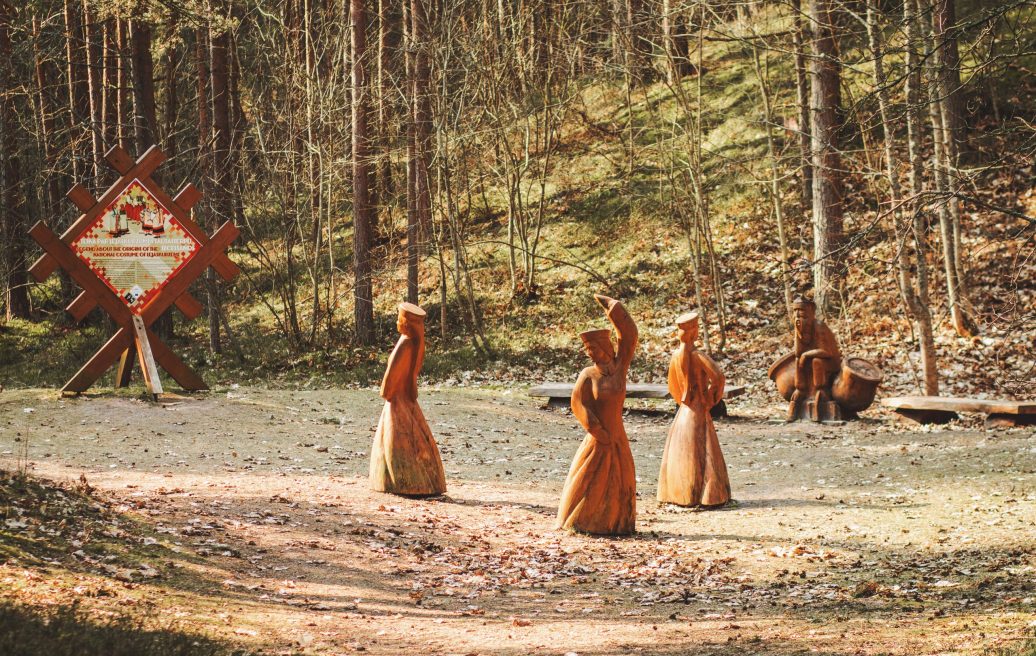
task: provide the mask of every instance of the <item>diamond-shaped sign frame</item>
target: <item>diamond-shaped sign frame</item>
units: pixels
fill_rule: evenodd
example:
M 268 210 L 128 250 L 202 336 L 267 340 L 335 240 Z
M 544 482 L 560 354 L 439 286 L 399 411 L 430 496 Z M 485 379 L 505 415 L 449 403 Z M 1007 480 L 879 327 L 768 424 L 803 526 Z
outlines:
M 102 307 L 119 326 L 118 330 L 63 388 L 63 393 L 83 393 L 122 356 L 115 385 L 124 386 L 128 381 L 131 348 L 136 347 L 149 391 L 156 394 L 162 390 L 154 364 L 163 367 L 186 391 L 208 389 L 207 385 L 150 330 L 150 326 L 174 303 L 189 320 L 198 316 L 203 308 L 187 289 L 210 265 L 226 281 L 232 280 L 240 270 L 227 256 L 225 250 L 240 232 L 231 221 L 225 223 L 210 237 L 191 219 L 190 210 L 201 197 L 200 191 L 189 183 L 172 199 L 149 177 L 167 156 L 155 145 L 134 161 L 121 146 L 114 146 L 105 155 L 106 162 L 121 175 L 98 200 L 81 184 L 76 184 L 66 196 L 84 213 L 59 237 L 41 221 L 28 232 L 46 253 L 28 270 L 40 283 L 61 266 L 84 291 L 65 309 L 79 322 L 96 306 Z M 132 184 L 136 184 L 170 215 L 198 247 L 165 276 L 148 297 L 136 306 L 117 293 L 117 288 L 97 272 L 71 245 L 96 226 L 99 220 Z
M 68 245 L 112 291 L 136 314 L 154 297 L 170 278 L 176 274 L 200 248 L 201 244 L 184 228 L 170 211 L 143 186 L 135 177 L 78 237 Z

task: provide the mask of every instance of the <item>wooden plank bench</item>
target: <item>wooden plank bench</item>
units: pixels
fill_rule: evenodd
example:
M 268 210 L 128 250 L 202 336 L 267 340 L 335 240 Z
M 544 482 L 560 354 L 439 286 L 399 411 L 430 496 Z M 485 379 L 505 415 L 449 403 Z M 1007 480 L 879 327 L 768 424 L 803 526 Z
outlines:
M 533 397 L 547 398 L 550 406 L 568 406 L 575 383 L 564 383 L 552 382 L 535 386 L 529 389 L 528 394 Z M 662 384 L 627 383 L 626 398 L 636 398 L 665 399 L 670 398 L 668 387 Z M 745 391 L 745 385 L 733 385 L 727 384 L 724 389 L 724 398 L 711 411 L 713 417 L 727 417 L 727 412 L 725 400 L 742 395 Z
M 917 396 L 905 396 L 882 399 L 882 405 L 892 408 L 899 414 L 920 423 L 930 423 L 943 424 L 958 418 L 960 412 L 985 414 L 987 426 L 1019 426 L 1036 425 L 1036 402 L 1027 402 L 975 399 L 956 397 Z

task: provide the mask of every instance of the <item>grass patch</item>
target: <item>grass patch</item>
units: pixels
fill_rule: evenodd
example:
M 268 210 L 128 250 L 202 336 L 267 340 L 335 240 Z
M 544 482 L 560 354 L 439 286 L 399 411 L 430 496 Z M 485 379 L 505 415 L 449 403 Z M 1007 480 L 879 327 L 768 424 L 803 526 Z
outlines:
M 10 656 L 137 656 L 145 655 L 180 656 L 220 656 L 233 653 L 227 646 L 208 638 L 180 630 L 174 623 L 147 616 L 117 613 L 94 617 L 77 603 L 42 608 L 32 607 L 0 599 L 0 653 Z

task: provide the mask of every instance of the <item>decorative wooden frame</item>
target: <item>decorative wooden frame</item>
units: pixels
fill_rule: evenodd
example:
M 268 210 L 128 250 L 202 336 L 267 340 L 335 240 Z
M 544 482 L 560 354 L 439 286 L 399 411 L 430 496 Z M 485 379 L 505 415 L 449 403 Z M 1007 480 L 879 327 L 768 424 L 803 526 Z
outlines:
M 174 303 L 189 321 L 202 313 L 203 306 L 186 290 L 210 265 L 224 280 L 231 281 L 241 271 L 226 255 L 225 250 L 240 232 L 231 221 L 227 221 L 210 237 L 191 219 L 190 210 L 201 197 L 201 192 L 190 182 L 172 199 L 150 178 L 154 170 L 165 161 L 166 155 L 155 145 L 134 161 L 121 146 L 114 146 L 105 155 L 106 162 L 121 175 L 98 200 L 81 184 L 76 184 L 66 195 L 83 214 L 59 237 L 41 221 L 30 228 L 29 235 L 46 251 L 28 270 L 36 280 L 42 282 L 60 266 L 83 290 L 66 309 L 77 321 L 81 321 L 96 305 L 105 310 L 120 328 L 63 387 L 62 393 L 79 394 L 86 390 L 118 360 L 119 366 L 115 384 L 118 388 L 128 384 L 132 361 L 131 350 L 135 347 L 149 392 L 154 396 L 163 392 L 156 366 L 160 366 L 187 391 L 209 389 L 204 381 L 177 356 L 150 330 L 150 326 Z M 183 266 L 166 279 L 155 295 L 139 310 L 131 309 L 72 249 L 70 244 L 92 226 L 95 222 L 134 180 L 155 198 L 201 246 Z

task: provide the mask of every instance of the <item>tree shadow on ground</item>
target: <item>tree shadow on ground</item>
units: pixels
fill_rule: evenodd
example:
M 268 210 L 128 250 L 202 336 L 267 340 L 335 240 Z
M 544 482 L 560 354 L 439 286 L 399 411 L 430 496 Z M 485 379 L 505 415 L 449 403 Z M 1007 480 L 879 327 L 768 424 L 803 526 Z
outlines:
M 736 560 L 696 556 L 698 542 L 724 540 L 788 550 L 789 542 L 756 535 L 649 532 L 622 538 L 572 536 L 547 528 L 553 510 L 544 505 L 452 497 L 425 501 L 391 497 L 391 507 L 310 501 L 277 495 L 273 498 L 219 494 L 219 518 L 190 523 L 185 516 L 203 514 L 203 497 L 171 500 L 161 514 L 164 531 L 180 545 L 175 551 L 160 543 L 142 547 L 142 538 L 151 534 L 167 540 L 151 525 L 157 512 L 145 518 L 100 511 L 96 518 L 107 524 L 117 521 L 129 550 L 119 557 L 180 562 L 176 572 L 136 583 L 147 590 L 174 590 L 191 595 L 197 609 L 234 602 L 254 613 L 342 613 L 372 619 L 448 622 L 461 626 L 508 626 L 511 617 L 527 617 L 539 624 L 585 622 L 574 607 L 561 613 L 543 605 L 544 598 L 569 602 L 599 595 L 624 608 L 640 609 L 635 617 L 613 613 L 601 620 L 621 627 L 664 622 L 680 613 L 693 619 L 717 608 L 730 608 L 753 622 L 839 624 L 850 618 L 892 622 L 919 616 L 970 617 L 988 613 L 1006 597 L 1024 597 L 1026 581 L 1005 573 L 1007 568 L 1027 565 L 1033 549 L 1020 547 L 989 550 L 950 549 L 934 554 L 858 540 L 826 538 L 806 547 L 803 559 L 787 558 L 787 568 L 809 568 L 809 575 L 782 574 L 744 582 Z M 55 524 L 42 523 L 32 539 L 0 533 L 0 543 L 33 556 L 51 570 L 87 571 L 118 580 L 120 574 L 104 567 L 104 550 L 95 551 L 94 566 L 70 557 L 67 545 L 47 545 L 45 537 Z M 708 653 L 817 653 L 841 656 L 852 651 L 828 650 L 804 637 L 773 639 L 754 634 L 729 643 L 713 642 Z M 75 616 L 62 621 L 89 641 L 101 636 L 180 644 L 182 632 L 124 623 L 99 627 Z M 484 530 L 452 512 L 435 513 L 436 506 L 473 507 L 479 514 L 501 506 L 517 512 L 515 519 Z M 663 656 L 696 652 L 685 643 L 667 645 L 662 637 L 656 643 L 598 650 L 577 649 L 578 654 L 637 653 Z M 887 564 L 881 582 L 869 580 L 877 574 L 851 566 L 853 552 Z M 248 520 L 260 527 L 271 519 L 275 534 L 241 534 L 226 527 Z M 478 653 L 506 655 L 529 653 L 529 649 L 487 644 Z M 24 610 L 26 631 L 51 621 Z M 295 582 L 315 585 L 307 590 L 284 589 L 283 579 L 290 576 Z M 531 536 L 516 544 L 500 538 L 509 531 Z M 827 562 L 824 549 L 839 549 L 847 554 Z M 211 650 L 198 653 L 218 653 L 216 643 L 189 639 Z M 945 589 L 935 583 L 950 576 L 960 583 Z M 4 651 L 0 653 L 94 653 L 85 648 L 76 652 Z M 390 649 L 394 636 L 379 635 L 379 646 Z M 142 649 L 124 653 L 196 653 Z M 758 500 L 753 507 L 765 507 L 774 500 Z
M 450 504 L 462 506 L 472 506 L 488 508 L 507 507 L 533 512 L 545 516 L 554 517 L 557 513 L 557 508 L 544 506 L 544 505 L 512 501 L 503 499 L 482 499 L 460 498 L 449 494 L 430 498 L 431 502 Z
M 77 604 L 53 606 L 45 608 L 33 607 L 0 600 L 0 654 L 7 656 L 132 656 L 152 655 L 173 656 L 223 656 L 231 653 L 231 647 L 203 636 L 181 630 L 174 623 L 157 621 L 149 616 L 122 614 L 105 617 L 93 617 Z

